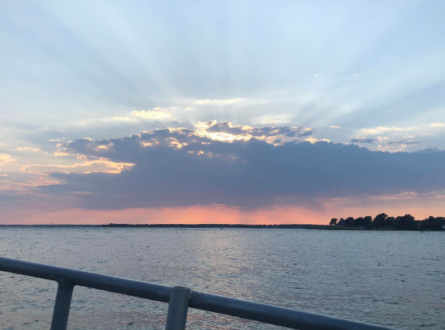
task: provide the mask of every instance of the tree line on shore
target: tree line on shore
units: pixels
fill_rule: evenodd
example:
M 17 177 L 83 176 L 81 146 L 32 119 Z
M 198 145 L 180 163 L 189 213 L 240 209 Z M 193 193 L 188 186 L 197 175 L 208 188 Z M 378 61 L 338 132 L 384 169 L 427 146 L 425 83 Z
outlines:
M 374 219 L 370 216 L 356 218 L 350 217 L 345 219 L 343 218 L 339 219 L 335 218 L 331 219 L 330 225 L 335 226 L 356 227 L 370 229 L 384 229 L 407 230 L 443 230 L 445 225 L 445 217 L 435 217 L 431 216 L 423 220 L 416 220 L 412 215 L 408 214 L 403 216 L 391 217 L 384 213 L 380 213 Z

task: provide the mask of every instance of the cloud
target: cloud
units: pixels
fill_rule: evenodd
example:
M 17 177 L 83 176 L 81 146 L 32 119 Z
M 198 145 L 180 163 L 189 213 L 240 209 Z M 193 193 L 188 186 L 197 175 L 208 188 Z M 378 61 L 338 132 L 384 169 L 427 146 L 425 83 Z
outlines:
M 349 141 L 352 143 L 375 143 L 379 141 L 378 139 L 374 138 L 358 137 L 359 138 L 354 138 Z
M 70 154 L 60 150 L 56 150 L 58 151 L 54 151 L 54 153 L 53 153 L 55 157 L 65 157 L 70 156 Z
M 259 122 L 263 125 L 268 125 L 285 124 L 291 122 L 292 115 L 264 115 L 260 117 Z
M 352 143 L 367 143 L 377 150 L 393 152 L 398 152 L 410 147 L 419 150 L 417 146 L 421 143 L 418 138 L 422 137 L 422 146 L 427 148 L 432 146 L 431 142 L 440 140 L 440 136 L 435 135 L 433 127 L 438 128 L 442 127 L 443 124 L 439 123 L 435 123 L 428 125 L 410 126 L 406 127 L 382 126 L 371 128 L 366 128 L 358 130 L 356 134 L 360 134 L 361 136 L 351 140 Z M 373 143 L 379 143 L 379 146 L 372 146 Z
M 171 119 L 172 115 L 165 109 L 159 108 L 155 108 L 155 109 L 147 111 L 134 111 L 130 114 L 134 117 L 139 118 L 145 120 L 152 120 Z
M 166 120 L 173 119 L 173 117 L 168 110 L 161 108 L 155 108 L 151 110 L 132 111 L 129 116 L 122 117 L 118 116 L 113 117 L 113 120 L 119 121 L 130 122 L 157 120 Z
M 326 139 L 318 139 L 313 137 L 309 137 L 309 138 L 304 139 L 304 141 L 312 143 L 323 142 L 331 142 L 330 140 Z
M 60 183 L 58 180 L 44 178 L 40 178 L 40 179 L 21 182 L 16 182 L 12 180 L 0 181 L 0 192 L 11 192 L 18 193 L 16 192 L 28 193 L 32 193 L 32 189 L 38 187 L 49 185 L 56 185 Z M 1 175 L 2 177 L 5 175 Z
M 386 142 L 390 145 L 398 144 L 401 145 L 416 145 L 420 143 L 419 141 L 413 140 L 409 140 L 407 141 L 403 140 L 399 140 L 397 141 L 392 141 Z
M 196 100 L 192 102 L 198 105 L 229 105 L 246 102 L 247 101 L 249 101 L 249 99 L 243 98 L 234 98 L 230 99 L 210 99 Z
M 363 133 L 368 134 L 375 135 L 390 132 L 399 132 L 414 131 L 419 129 L 419 127 L 384 127 L 380 126 L 382 127 L 367 128 L 362 130 Z
M 199 123 L 196 126 L 203 136 L 209 137 L 210 139 L 222 141 L 247 140 L 254 138 L 265 141 L 272 144 L 276 144 L 277 139 L 280 140 L 280 143 L 312 135 L 316 129 L 301 127 L 270 126 L 268 127 L 253 127 L 245 125 L 234 125 L 230 122 L 225 122 L 209 121 L 211 122 Z
M 15 161 L 15 159 L 11 157 L 11 155 L 3 153 L 0 153 L 0 165 L 5 165 L 7 163 Z
M 163 129 L 135 134 L 128 137 L 96 141 L 83 139 L 65 143 L 64 148 L 70 153 L 83 155 L 89 158 L 105 159 L 114 163 L 135 164 L 117 173 L 56 173 L 51 176 L 63 183 L 58 185 L 48 185 L 40 188 L 42 193 L 75 198 L 78 207 L 93 209 L 107 209 L 185 207 L 196 205 L 224 205 L 232 207 L 249 208 L 266 207 L 276 205 L 317 205 L 319 199 L 358 196 L 371 196 L 407 192 L 420 193 L 445 190 L 445 152 L 432 150 L 409 153 L 404 152 L 394 153 L 374 151 L 354 145 L 336 144 L 328 142 L 313 142 L 292 141 L 275 145 L 254 137 L 248 140 L 219 141 L 201 134 L 198 130 L 176 129 Z M 246 132 L 246 127 L 213 122 L 208 128 L 218 133 L 235 134 Z M 276 128 L 248 128 L 249 133 L 272 134 Z M 104 145 L 113 147 L 101 149 Z
M 406 147 L 416 145 L 420 143 L 419 141 L 413 140 L 390 140 L 390 138 L 386 137 L 379 137 L 381 136 L 374 138 L 364 137 L 360 137 L 354 138 L 350 140 L 351 143 L 362 144 L 367 144 L 380 143 L 378 148 L 386 149 L 390 152 L 389 146 L 393 146 L 398 145 L 402 147 L 391 151 L 400 151 Z
M 99 158 L 99 159 L 76 164 L 68 165 L 44 165 L 36 164 L 22 165 L 20 168 L 22 172 L 36 174 L 47 174 L 56 172 L 59 173 L 79 173 L 84 174 L 100 172 L 101 173 L 116 174 L 121 173 L 125 169 L 130 168 L 135 165 L 131 163 L 113 162 L 103 158 Z
M 338 126 L 330 126 L 330 128 L 335 129 L 339 129 L 342 127 Z
M 42 149 L 26 146 L 24 147 L 19 147 L 15 149 L 18 151 L 27 151 L 34 152 L 38 152 Z
M 111 118 L 116 121 L 131 122 L 137 122 L 138 120 L 137 118 L 125 116 L 126 117 L 118 116 L 114 116 L 116 117 Z

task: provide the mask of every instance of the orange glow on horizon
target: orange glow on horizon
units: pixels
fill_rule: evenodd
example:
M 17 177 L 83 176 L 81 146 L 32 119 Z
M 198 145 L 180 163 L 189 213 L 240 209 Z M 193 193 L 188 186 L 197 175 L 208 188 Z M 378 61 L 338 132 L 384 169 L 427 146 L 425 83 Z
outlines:
M 317 212 L 311 211 L 301 208 L 285 208 L 277 207 L 263 210 L 241 211 L 238 209 L 221 206 L 203 207 L 203 205 L 185 208 L 141 209 L 109 210 L 98 210 L 68 209 L 53 211 L 12 211 L 2 219 L 1 224 L 47 224 L 51 223 L 56 224 L 102 224 L 117 223 L 140 224 L 303 224 L 316 223 L 323 224 L 327 221 L 325 216 L 321 217 Z
M 42 209 L 38 210 L 13 210 L 5 212 L 0 220 L 0 224 L 85 224 L 91 224 L 96 225 L 114 223 L 141 224 L 328 224 L 331 218 L 350 217 L 356 217 L 369 215 L 374 216 L 380 213 L 384 212 L 392 216 L 411 214 L 418 219 L 423 219 L 431 215 L 436 216 L 443 216 L 445 212 L 443 205 L 437 205 L 421 206 L 409 205 L 405 207 L 397 206 L 389 207 L 375 206 L 359 206 L 355 205 L 345 206 L 326 204 L 321 206 L 318 210 L 307 209 L 299 206 L 277 206 L 265 209 L 245 210 L 223 206 L 197 206 L 181 208 L 142 209 L 108 210 L 89 210 L 74 208 L 59 210 Z

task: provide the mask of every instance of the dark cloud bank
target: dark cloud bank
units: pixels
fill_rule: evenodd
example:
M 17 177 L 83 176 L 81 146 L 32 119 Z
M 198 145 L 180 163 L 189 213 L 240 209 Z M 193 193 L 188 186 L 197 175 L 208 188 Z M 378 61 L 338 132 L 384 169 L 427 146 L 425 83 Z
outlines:
M 44 192 L 59 195 L 76 195 L 80 207 L 95 209 L 118 209 L 134 207 L 179 207 L 183 206 L 221 204 L 240 207 L 266 207 L 273 204 L 300 203 L 309 203 L 319 198 L 389 194 L 410 191 L 421 193 L 445 189 L 445 152 L 434 150 L 410 153 L 403 152 L 393 153 L 373 151 L 353 145 L 337 144 L 325 142 L 314 143 L 295 141 L 276 146 L 255 138 L 245 141 L 224 142 L 216 141 L 194 131 L 183 130 L 158 130 L 128 137 L 98 141 L 83 139 L 64 144 L 68 152 L 84 154 L 91 159 L 98 157 L 105 157 L 114 162 L 135 163 L 134 167 L 119 174 L 94 173 L 88 174 L 53 174 L 55 178 L 63 179 L 64 184 L 41 187 Z M 227 131 L 230 127 L 222 125 L 220 130 Z M 284 128 L 282 134 L 290 133 Z

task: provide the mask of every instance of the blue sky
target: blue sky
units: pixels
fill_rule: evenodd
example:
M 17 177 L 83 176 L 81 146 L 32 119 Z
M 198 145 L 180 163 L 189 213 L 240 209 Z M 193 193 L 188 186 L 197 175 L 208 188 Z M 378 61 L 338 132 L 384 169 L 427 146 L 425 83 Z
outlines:
M 49 210 L 110 209 L 109 205 L 99 206 L 101 199 L 107 199 L 106 187 L 127 184 L 126 175 L 139 178 L 146 188 L 154 179 L 139 172 L 146 164 L 147 153 L 135 149 L 125 157 L 114 146 L 135 134 L 169 128 L 167 148 L 200 156 L 214 157 L 232 155 L 240 161 L 254 161 L 253 150 L 273 162 L 275 153 L 288 152 L 279 162 L 294 163 L 306 143 L 316 150 L 346 150 L 366 158 L 357 146 L 368 149 L 370 159 L 384 159 L 411 176 L 403 178 L 409 185 L 388 181 L 389 186 L 381 189 L 353 189 L 354 176 L 342 189 L 333 189 L 325 180 L 341 185 L 342 173 L 335 169 L 329 178 L 320 179 L 310 169 L 287 173 L 290 178 L 311 177 L 314 194 L 302 200 L 300 190 L 288 189 L 282 177 L 268 183 L 264 178 L 280 168 L 258 169 L 259 191 L 251 191 L 252 184 L 244 173 L 221 175 L 228 167 L 207 173 L 209 179 L 234 184 L 222 192 L 199 184 L 198 178 L 174 189 L 185 192 L 168 203 L 153 203 L 155 191 L 143 189 L 141 202 L 116 203 L 121 207 L 148 209 L 221 205 L 250 210 L 266 207 L 298 207 L 304 204 L 311 213 L 320 204 L 327 205 L 335 198 L 361 198 L 349 208 L 366 210 L 372 197 L 398 194 L 422 204 L 426 193 L 438 211 L 445 209 L 441 195 L 445 188 L 440 167 L 444 158 L 442 151 L 445 140 L 445 52 L 445 3 L 441 1 L 176 1 L 135 1 L 3 1 L 0 16 L 0 179 L 0 206 L 15 214 L 16 203 L 28 203 L 29 211 L 47 204 Z M 166 171 L 155 172 L 154 177 L 163 177 L 165 186 L 169 186 L 168 177 L 196 175 L 175 167 L 175 157 L 155 152 Z M 92 188 L 72 186 L 76 175 L 90 182 L 90 176 L 110 175 L 109 181 L 97 183 L 94 196 L 99 196 L 96 204 L 84 200 Z M 91 139 L 90 146 L 103 146 L 102 151 L 78 150 L 86 138 Z M 222 195 L 244 192 L 245 202 L 235 203 Z M 197 138 L 206 145 L 208 150 L 189 150 Z M 184 197 L 189 188 L 205 192 L 190 199 Z M 403 167 L 403 157 L 410 157 L 416 168 Z M 162 145 L 164 140 L 147 142 L 139 135 L 140 143 Z M 433 171 L 432 180 L 415 172 Z M 293 126 L 296 134 L 280 134 Z M 256 150 L 249 138 L 262 142 Z M 374 181 L 389 173 L 377 172 Z M 280 127 L 283 131 L 271 133 L 271 127 Z M 433 169 L 427 164 L 432 158 L 437 166 Z M 327 162 L 328 168 L 341 165 Z M 188 145 L 178 147 L 179 139 Z M 25 222 L 27 215 L 16 215 Z M 213 165 L 199 161 L 200 166 Z

